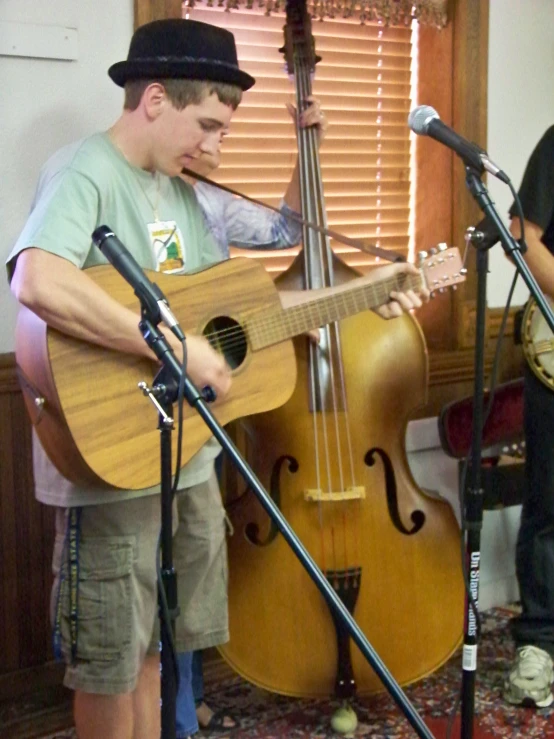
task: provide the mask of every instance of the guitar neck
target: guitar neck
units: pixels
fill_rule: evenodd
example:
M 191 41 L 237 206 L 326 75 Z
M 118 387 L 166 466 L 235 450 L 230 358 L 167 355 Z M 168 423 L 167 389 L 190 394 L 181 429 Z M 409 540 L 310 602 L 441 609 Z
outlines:
M 421 274 L 409 274 L 403 273 L 393 277 L 373 283 L 344 289 L 335 294 L 320 296 L 296 306 L 260 314 L 250 317 L 245 326 L 253 349 L 258 350 L 292 338 L 327 324 L 335 322 L 364 311 L 370 310 L 386 303 L 391 292 L 411 290 L 417 292 L 421 290 L 423 279 Z

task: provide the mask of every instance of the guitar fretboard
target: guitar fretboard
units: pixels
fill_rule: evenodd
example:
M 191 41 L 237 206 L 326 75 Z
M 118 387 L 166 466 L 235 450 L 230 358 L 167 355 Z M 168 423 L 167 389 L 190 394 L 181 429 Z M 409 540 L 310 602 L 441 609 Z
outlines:
M 421 274 L 402 274 L 371 284 L 346 289 L 336 294 L 318 297 L 300 305 L 285 309 L 277 309 L 250 317 L 245 327 L 253 350 L 259 350 L 330 323 L 335 322 L 364 311 L 373 309 L 387 302 L 391 292 L 411 290 L 417 292 L 421 291 L 423 279 Z

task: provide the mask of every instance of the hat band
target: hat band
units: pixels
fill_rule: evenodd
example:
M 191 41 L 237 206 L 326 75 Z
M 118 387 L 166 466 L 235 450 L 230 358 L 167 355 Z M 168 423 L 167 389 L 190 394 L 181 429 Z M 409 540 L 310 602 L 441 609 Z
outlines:
M 221 60 L 204 57 L 180 56 L 170 56 L 140 57 L 127 59 L 127 63 L 173 63 L 178 64 L 187 63 L 216 65 L 234 70 L 241 70 L 238 66 Z

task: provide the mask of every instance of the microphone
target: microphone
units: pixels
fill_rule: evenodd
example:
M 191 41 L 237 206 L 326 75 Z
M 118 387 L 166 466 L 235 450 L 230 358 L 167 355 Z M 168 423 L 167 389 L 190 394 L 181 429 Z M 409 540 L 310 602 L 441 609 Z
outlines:
M 155 283 L 151 282 L 137 262 L 127 249 L 108 226 L 102 225 L 95 229 L 92 235 L 92 240 L 108 260 L 122 276 L 133 288 L 135 294 L 139 299 L 144 309 L 149 311 L 151 320 L 157 323 L 160 319 L 175 335 L 181 341 L 185 340 L 185 336 L 176 318 L 170 309 L 168 302 L 163 293 Z
M 510 184 L 510 180 L 506 174 L 489 159 L 487 152 L 476 144 L 467 140 L 458 134 L 451 128 L 441 121 L 437 111 L 430 106 L 423 105 L 411 110 L 408 120 L 408 126 L 415 134 L 429 136 L 451 149 L 461 157 L 465 164 L 477 170 L 481 175 L 485 170 L 506 184 Z

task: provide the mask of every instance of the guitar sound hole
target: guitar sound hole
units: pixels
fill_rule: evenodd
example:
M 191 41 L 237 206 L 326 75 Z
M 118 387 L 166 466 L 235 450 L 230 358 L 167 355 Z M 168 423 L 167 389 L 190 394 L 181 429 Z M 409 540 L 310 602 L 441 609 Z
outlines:
M 202 333 L 216 351 L 224 356 L 231 369 L 235 369 L 242 364 L 246 356 L 248 348 L 246 336 L 242 328 L 238 322 L 227 316 L 218 316 L 211 320 L 206 326 Z

